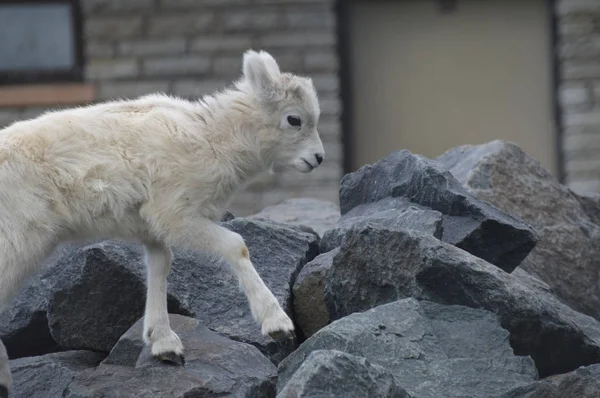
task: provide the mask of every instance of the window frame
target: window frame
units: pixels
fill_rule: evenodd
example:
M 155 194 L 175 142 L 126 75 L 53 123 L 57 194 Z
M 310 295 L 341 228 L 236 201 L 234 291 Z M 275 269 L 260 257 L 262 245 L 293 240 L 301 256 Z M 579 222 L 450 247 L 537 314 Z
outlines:
M 37 69 L 25 70 L 3 71 L 0 74 L 0 86 L 6 85 L 23 84 L 59 83 L 70 82 L 82 82 L 84 78 L 84 64 L 82 15 L 80 5 L 78 0 L 0 0 L 0 7 L 11 4 L 28 5 L 66 4 L 70 6 L 71 30 L 74 46 L 74 62 L 72 67 L 67 69 Z

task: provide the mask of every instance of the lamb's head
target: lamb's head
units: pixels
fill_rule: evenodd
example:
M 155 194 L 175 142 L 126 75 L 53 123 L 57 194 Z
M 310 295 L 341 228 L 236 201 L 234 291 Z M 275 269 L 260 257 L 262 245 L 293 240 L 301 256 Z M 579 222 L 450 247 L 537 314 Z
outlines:
M 289 73 L 282 73 L 275 59 L 269 53 L 262 51 L 258 52 L 250 50 L 244 54 L 243 63 L 243 77 L 240 83 L 252 92 L 258 103 L 261 131 L 257 131 L 259 138 L 264 144 L 268 166 L 274 171 L 293 169 L 307 174 L 320 165 L 325 155 L 323 145 L 317 129 L 320 113 L 318 98 L 311 79 Z

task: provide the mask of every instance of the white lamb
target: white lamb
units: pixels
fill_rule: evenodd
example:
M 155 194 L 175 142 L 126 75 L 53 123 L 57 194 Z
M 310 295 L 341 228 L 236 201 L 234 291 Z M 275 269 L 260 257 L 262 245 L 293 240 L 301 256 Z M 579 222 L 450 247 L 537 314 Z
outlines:
M 320 165 L 325 154 L 317 129 L 320 112 L 316 91 L 310 79 L 281 71 L 269 53 L 249 50 L 243 54 L 243 76 L 228 89 L 192 102 L 163 95 L 149 95 L 133 100 L 124 100 L 47 113 L 31 120 L 17 122 L 0 131 L 0 303 L 6 304 L 30 275 L 38 270 L 40 263 L 60 242 L 83 239 L 133 239 L 144 244 L 147 269 L 147 291 L 143 338 L 157 358 L 179 362 L 183 360 L 183 344 L 170 327 L 167 311 L 166 281 L 171 265 L 173 246 L 207 251 L 221 256 L 232 268 L 248 301 L 254 319 L 262 325 L 262 333 L 277 338 L 293 338 L 294 325 L 255 270 L 242 236 L 216 224 L 234 192 L 261 172 L 291 169 L 307 174 Z

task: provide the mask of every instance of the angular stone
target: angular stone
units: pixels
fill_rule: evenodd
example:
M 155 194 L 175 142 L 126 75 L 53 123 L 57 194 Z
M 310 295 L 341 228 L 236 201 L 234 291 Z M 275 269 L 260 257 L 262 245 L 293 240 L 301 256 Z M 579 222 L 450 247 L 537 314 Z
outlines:
M 143 318 L 128 328 L 126 333 L 121 336 L 109 354 L 101 363 L 105 365 L 135 366 L 138 361 L 140 355 L 144 349 L 145 344 L 142 338 L 143 326 Z M 187 333 L 198 328 L 200 322 L 196 319 L 179 315 L 170 314 L 171 327 L 178 333 Z
M 12 389 L 12 377 L 10 368 L 9 363 L 9 359 L 4 345 L 0 339 L 0 397 L 4 398 L 8 398 L 8 394 Z
M 68 265 L 60 270 L 57 283 L 53 287 L 48 306 L 48 323 L 52 337 L 63 349 L 109 352 L 122 334 L 143 315 L 146 295 L 144 264 L 142 260 L 141 247 L 114 243 L 108 241 L 85 246 L 70 256 Z M 168 304 L 169 313 L 191 314 L 170 296 Z
M 563 398 L 567 397 L 588 398 L 596 398 L 600 396 L 600 365 L 597 364 L 579 368 L 572 372 L 551 377 L 541 381 L 535 382 L 525 386 L 519 387 L 504 395 L 500 398 Z
M 392 198 L 387 198 L 373 204 L 357 206 L 342 217 L 336 226 L 328 230 L 324 233 L 320 244 L 321 252 L 326 252 L 340 246 L 343 238 L 350 229 L 356 226 L 365 226 L 368 224 L 375 226 L 379 226 L 391 229 L 409 229 L 416 230 L 431 234 L 436 237 L 441 239 L 443 234 L 443 215 L 437 211 L 422 208 L 412 205 L 407 200 Z
M 415 155 L 406 150 L 391 153 L 374 164 L 361 167 L 358 171 L 345 175 L 341 182 L 340 193 L 340 205 L 342 216 L 359 205 L 375 203 L 386 198 L 403 198 L 416 205 L 443 213 L 443 241 L 452 244 L 509 272 L 513 271 L 535 246 L 536 238 L 532 229 L 523 223 L 471 194 L 447 171 L 438 164 L 419 155 Z
M 600 194 L 596 193 L 587 193 L 585 194 L 572 192 L 575 197 L 580 204 L 582 208 L 585 213 L 593 223 L 600 225 Z
M 431 326 L 443 350 L 449 358 L 485 358 L 502 357 L 509 358 L 513 356 L 513 350 L 507 342 L 510 335 L 508 331 L 500 327 L 497 316 L 491 312 L 453 305 L 448 306 L 422 300 L 421 306 L 425 315 L 429 320 Z
M 324 301 L 326 277 L 327 272 L 333 263 L 333 258 L 339 250 L 335 249 L 318 256 L 313 260 L 304 266 L 298 275 L 293 286 L 293 297 L 295 321 L 301 330 L 304 337 L 310 337 L 317 331 L 329 323 L 329 314 Z
M 261 334 L 260 326 L 252 318 L 246 297 L 241 291 L 237 280 L 226 264 L 195 253 L 186 253 L 180 251 L 174 262 L 169 283 L 169 290 L 192 310 L 195 317 L 201 320 L 211 329 L 230 338 L 255 345 L 276 364 L 295 349 L 295 343 L 289 340 L 275 340 Z M 250 257 L 259 275 L 278 300 L 285 312 L 291 317 L 293 316 L 292 287 L 297 276 L 303 266 L 318 255 L 318 237 L 314 234 L 272 223 L 237 218 L 222 224 L 226 228 L 241 234 L 245 240 L 250 252 Z
M 59 281 L 52 291 L 48 312 L 48 321 L 51 335 L 64 349 L 83 349 L 109 352 L 125 332 L 143 315 L 146 295 L 145 272 L 141 246 L 112 241 L 107 241 L 83 247 L 71 255 L 68 266 L 63 267 L 58 276 Z M 168 309 L 170 313 L 193 316 L 205 321 L 208 327 L 233 339 L 253 344 L 277 363 L 295 348 L 295 342 L 288 340 L 275 340 L 261 334 L 260 325 L 255 322 L 251 315 L 246 297 L 242 292 L 236 277 L 227 264 L 201 252 L 187 251 L 175 248 L 173 263 L 168 282 Z M 289 228 L 270 222 L 266 222 L 235 219 L 221 224 L 245 237 L 253 262 L 259 274 L 288 314 L 292 316 L 292 287 L 299 270 L 318 254 L 318 238 L 315 233 L 306 233 L 295 227 Z
M 283 391 L 310 353 L 319 350 L 338 350 L 353 355 L 363 357 L 372 364 L 381 366 L 395 377 L 398 384 L 414 397 L 434 397 L 495 396 L 511 390 L 520 385 L 524 385 L 537 381 L 537 373 L 532 358 L 514 356 L 508 344 L 507 332 L 502 329 L 492 313 L 465 307 L 450 307 L 448 312 L 458 316 L 454 325 L 451 317 L 445 315 L 447 308 L 436 303 L 422 303 L 410 298 L 375 307 L 365 312 L 355 313 L 333 322 L 317 332 L 280 364 L 277 391 Z M 460 337 L 444 335 L 450 331 L 461 334 Z
M 60 279 L 59 272 L 70 263 L 70 254 L 78 245 L 66 244 L 58 247 L 41 265 L 42 270 L 25 283 L 16 296 L 8 304 L 4 311 L 0 313 L 0 338 L 4 343 L 11 359 L 29 356 L 37 356 L 61 350 L 50 334 L 47 317 L 47 306 L 54 285 Z
M 87 369 L 94 368 L 99 364 L 104 357 L 102 354 L 88 351 L 66 351 L 63 352 L 47 354 L 42 356 L 28 357 L 11 360 L 10 365 L 13 371 L 14 385 L 14 397 L 20 397 L 37 398 L 60 397 L 64 396 L 65 391 L 76 375 Z
M 227 396 L 246 397 L 255 396 L 274 397 L 275 391 L 276 367 L 252 345 L 234 341 L 213 332 L 196 320 L 176 315 L 170 315 L 170 323 L 173 329 L 180 337 L 185 348 L 185 366 L 176 366 L 163 364 L 153 358 L 147 345 L 140 350 L 136 361 L 133 365 L 127 361 L 119 365 L 104 363 L 95 369 L 80 373 L 71 384 L 64 396 L 71 398 L 107 396 L 131 396 L 146 398 L 161 396 L 178 398 L 191 397 L 210 397 Z M 141 319 L 131 329 L 139 331 L 143 328 Z M 138 337 L 138 346 L 141 346 L 141 334 L 137 333 Z
M 334 203 L 322 200 L 310 198 L 292 198 L 275 205 L 269 206 L 258 213 L 247 217 L 248 219 L 263 220 L 268 220 L 295 225 L 305 225 L 310 227 L 316 231 L 321 237 L 326 230 L 333 227 L 338 221 L 340 217 L 339 207 Z
M 520 277 L 506 273 L 494 266 L 454 246 L 442 242 L 430 235 L 414 231 L 394 231 L 368 227 L 351 230 L 334 259 L 327 276 L 325 300 L 331 319 L 335 320 L 358 311 L 364 311 L 379 305 L 408 297 L 489 310 L 498 316 L 504 328 L 509 330 L 511 346 L 518 355 L 531 355 L 541 376 L 568 372 L 580 366 L 600 362 L 600 323 L 592 318 L 572 310 L 542 288 L 537 288 L 534 284 L 521 282 Z
M 334 350 L 316 350 L 311 352 L 283 389 L 277 393 L 277 398 L 314 398 L 347 397 L 394 398 L 410 398 L 410 395 L 397 384 L 393 376 L 380 366 L 372 364 L 364 358 Z
M 538 243 L 521 265 L 523 269 L 537 276 L 550 285 L 560 299 L 576 310 L 600 319 L 600 286 L 597 282 L 600 277 L 600 207 L 594 204 L 593 196 L 586 198 L 575 194 L 569 189 L 561 184 L 536 160 L 512 143 L 497 140 L 483 145 L 458 147 L 443 154 L 437 161 L 447 167 L 470 192 L 529 224 L 534 228 L 539 239 Z

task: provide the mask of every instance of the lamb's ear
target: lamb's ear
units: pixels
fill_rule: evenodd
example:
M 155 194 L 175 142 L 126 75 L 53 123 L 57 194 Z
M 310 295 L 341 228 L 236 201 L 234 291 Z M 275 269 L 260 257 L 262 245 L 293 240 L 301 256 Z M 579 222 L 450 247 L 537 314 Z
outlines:
M 252 50 L 244 52 L 243 63 L 243 71 L 244 75 L 250 83 L 253 90 L 262 97 L 266 99 L 272 99 L 280 90 L 279 84 L 280 76 L 280 70 L 274 58 L 269 54 L 263 51 L 259 53 Z

